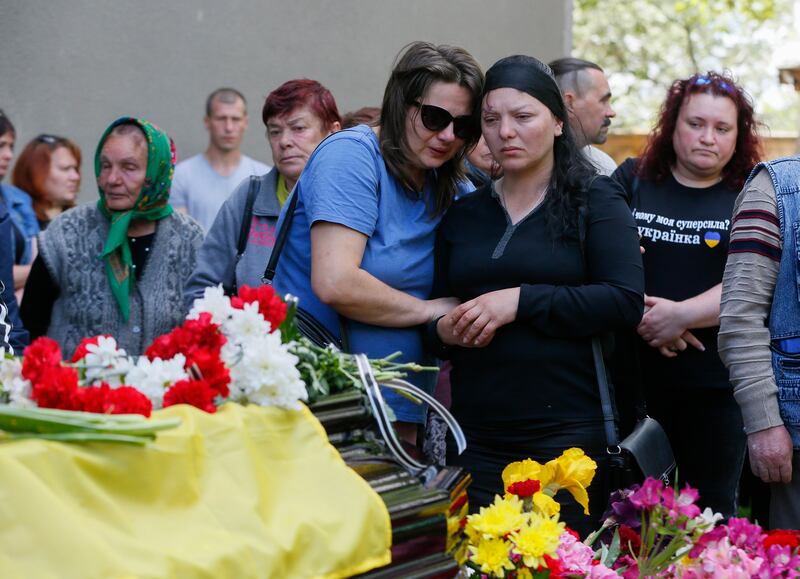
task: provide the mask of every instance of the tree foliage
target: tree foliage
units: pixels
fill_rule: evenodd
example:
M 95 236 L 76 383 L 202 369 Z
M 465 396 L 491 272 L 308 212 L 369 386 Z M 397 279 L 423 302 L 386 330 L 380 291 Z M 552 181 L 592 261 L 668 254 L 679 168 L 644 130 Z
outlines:
M 672 80 L 707 70 L 730 71 L 753 98 L 757 108 L 773 130 L 796 130 L 798 98 L 790 87 L 779 87 L 777 67 L 773 61 L 774 51 L 794 35 L 791 0 L 574 0 L 573 55 L 594 61 L 603 66 L 610 78 L 615 95 L 614 105 L 618 113 L 615 126 L 641 130 L 648 130 Z

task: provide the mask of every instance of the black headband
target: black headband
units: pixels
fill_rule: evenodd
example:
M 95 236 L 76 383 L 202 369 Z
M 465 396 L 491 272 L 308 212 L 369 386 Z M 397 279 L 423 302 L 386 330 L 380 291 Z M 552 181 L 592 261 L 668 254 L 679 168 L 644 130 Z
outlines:
M 513 88 L 527 93 L 543 103 L 561 122 L 566 122 L 566 112 L 562 96 L 553 76 L 547 72 L 546 65 L 531 57 L 527 57 L 524 62 L 518 57 L 508 57 L 514 61 L 508 62 L 506 58 L 493 65 L 486 73 L 483 96 L 487 95 L 490 91 L 501 88 Z

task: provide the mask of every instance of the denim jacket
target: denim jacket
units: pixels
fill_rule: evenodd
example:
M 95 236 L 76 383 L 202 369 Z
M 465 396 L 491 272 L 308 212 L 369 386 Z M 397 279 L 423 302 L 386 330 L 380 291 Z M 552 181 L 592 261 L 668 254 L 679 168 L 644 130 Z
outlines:
M 752 176 L 763 166 L 768 172 L 774 185 L 783 243 L 782 253 L 769 320 L 772 355 L 772 364 L 778 390 L 778 399 L 781 416 L 792 438 L 794 448 L 800 448 L 800 346 L 800 265 L 800 157 L 794 156 L 759 164 L 753 171 Z
M 0 191 L 11 218 L 12 224 L 22 235 L 25 239 L 25 247 L 18 265 L 25 265 L 32 263 L 32 239 L 39 233 L 40 229 L 32 204 L 31 198 L 24 192 L 16 187 L 8 185 L 0 185 Z M 12 234 L 12 255 L 16 255 L 16 238 Z

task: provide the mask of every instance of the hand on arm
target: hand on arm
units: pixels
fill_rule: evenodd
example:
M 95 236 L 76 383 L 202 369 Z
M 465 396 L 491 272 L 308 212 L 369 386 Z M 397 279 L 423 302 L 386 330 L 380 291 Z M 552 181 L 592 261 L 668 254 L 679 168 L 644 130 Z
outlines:
M 480 347 L 488 345 L 492 340 L 497 329 L 515 320 L 518 308 L 520 288 L 508 288 L 487 293 L 459 305 L 440 321 L 437 328 L 440 336 L 445 343 L 465 346 Z
M 668 346 L 680 338 L 688 329 L 711 327 L 719 324 L 719 308 L 721 293 L 721 283 L 704 292 L 684 301 L 678 302 L 654 296 L 645 296 L 645 303 L 646 311 L 637 329 L 641 337 L 651 346 L 657 348 Z M 690 341 L 691 345 L 697 345 Z
M 322 302 L 332 307 L 345 317 L 365 323 L 387 327 L 408 327 L 426 323 L 449 311 L 459 303 L 455 298 L 442 298 L 431 300 L 422 300 L 387 285 L 360 267 L 367 241 L 366 235 L 342 225 L 328 222 L 316 222 L 311 229 L 311 242 L 312 250 L 311 277 L 312 289 Z

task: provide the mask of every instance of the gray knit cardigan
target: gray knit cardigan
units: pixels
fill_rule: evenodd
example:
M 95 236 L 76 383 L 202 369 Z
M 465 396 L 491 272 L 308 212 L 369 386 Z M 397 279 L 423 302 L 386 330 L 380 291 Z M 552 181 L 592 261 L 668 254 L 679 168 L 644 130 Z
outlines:
M 51 276 L 61 291 L 54 305 L 47 335 L 59 342 L 65 359 L 71 357 L 75 348 L 83 338 L 101 334 L 110 334 L 129 355 L 141 355 L 157 336 L 168 332 L 183 321 L 182 295 L 184 284 L 195 266 L 197 250 L 203 241 L 203 229 L 189 216 L 176 212 L 158 222 L 143 275 L 134 285 L 129 298 L 130 310 L 129 321 L 125 322 L 107 281 L 105 263 L 100 258 L 109 229 L 108 221 L 93 204 L 69 210 L 57 218 L 38 237 L 39 252 Z

